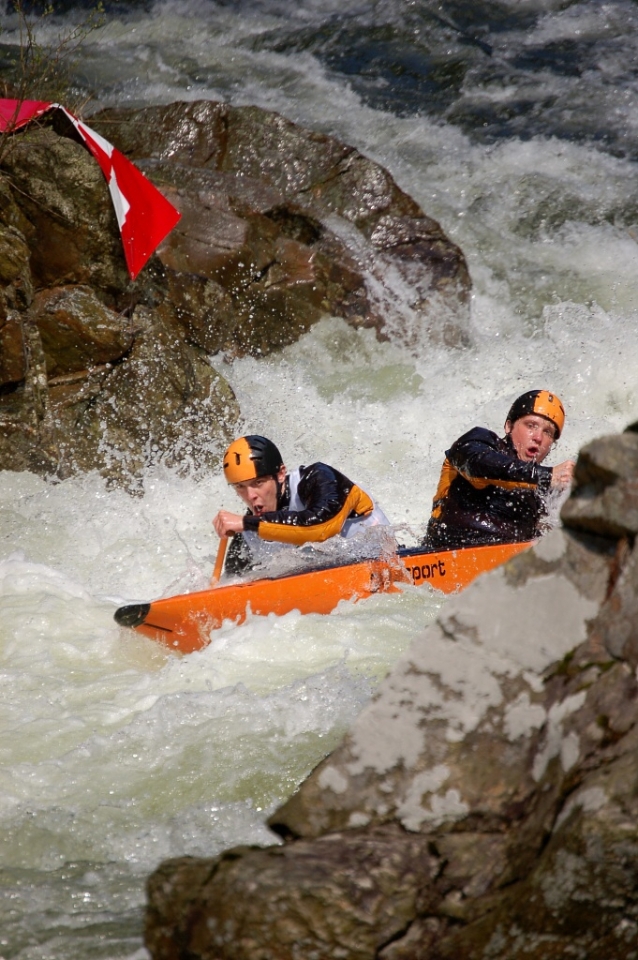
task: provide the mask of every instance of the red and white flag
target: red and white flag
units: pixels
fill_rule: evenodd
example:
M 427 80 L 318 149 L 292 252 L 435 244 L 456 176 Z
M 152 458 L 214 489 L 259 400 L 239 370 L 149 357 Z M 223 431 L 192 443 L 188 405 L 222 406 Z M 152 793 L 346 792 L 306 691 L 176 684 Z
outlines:
M 135 165 L 111 144 L 59 104 L 40 101 L 5 99 L 0 99 L 0 132 L 16 130 L 50 110 L 61 110 L 70 121 L 99 165 L 107 181 L 119 226 L 125 257 L 131 278 L 135 279 L 152 254 L 180 219 L 180 214 Z

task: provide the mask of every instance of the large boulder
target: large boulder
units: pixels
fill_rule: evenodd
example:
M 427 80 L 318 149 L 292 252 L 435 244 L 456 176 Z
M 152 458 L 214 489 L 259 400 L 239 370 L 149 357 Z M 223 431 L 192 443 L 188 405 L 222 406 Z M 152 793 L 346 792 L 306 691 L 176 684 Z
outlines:
M 204 101 L 132 110 L 106 110 L 91 118 L 91 123 L 151 175 L 182 213 L 182 221 L 158 251 L 165 268 L 185 276 L 204 277 L 220 284 L 232 298 L 238 323 L 225 334 L 235 350 L 264 352 L 290 342 L 326 312 L 345 317 L 352 323 L 413 340 L 417 327 L 424 334 L 457 346 L 468 341 L 470 279 L 463 253 L 395 182 L 387 171 L 351 147 L 326 135 L 306 130 L 280 116 L 255 107 L 234 108 L 227 104 Z M 413 290 L 410 318 L 398 309 L 388 276 Z M 197 283 L 191 293 L 192 310 L 198 311 Z M 183 310 L 184 323 L 194 327 L 187 310 Z
M 154 960 L 291 960 L 310 956 L 348 960 L 507 960 L 514 958 L 628 960 L 638 953 L 638 640 L 636 598 L 638 559 L 632 528 L 638 490 L 632 480 L 638 451 L 638 434 L 630 432 L 590 444 L 578 459 L 574 492 L 562 511 L 565 525 L 443 606 L 437 622 L 413 642 L 339 747 L 317 767 L 292 798 L 270 818 L 270 827 L 285 843 L 263 849 L 239 848 L 209 860 L 184 858 L 164 863 L 150 879 L 146 940 Z M 630 519 L 624 520 L 612 491 L 618 491 Z
M 56 112 L 5 140 L 0 158 L 0 451 L 3 469 L 30 470 L 59 477 L 96 468 L 112 479 L 129 480 L 157 459 L 199 468 L 210 466 L 237 426 L 239 410 L 229 388 L 207 359 L 215 353 L 264 355 L 294 341 L 326 313 L 341 315 L 354 325 L 374 326 L 381 336 L 438 339 L 457 346 L 467 342 L 470 280 L 463 254 L 378 165 L 334 139 L 304 130 L 280 116 L 258 109 L 202 101 L 136 110 L 103 110 L 89 124 L 138 163 L 183 215 L 135 282 L 130 282 L 113 207 L 103 175 L 65 117 Z M 413 292 L 411 304 L 399 311 L 386 278 Z

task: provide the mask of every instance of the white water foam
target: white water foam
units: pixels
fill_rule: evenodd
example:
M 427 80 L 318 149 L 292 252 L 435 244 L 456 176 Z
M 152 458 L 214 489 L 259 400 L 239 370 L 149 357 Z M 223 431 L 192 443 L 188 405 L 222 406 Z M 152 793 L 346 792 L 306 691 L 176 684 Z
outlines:
M 208 582 L 217 546 L 209 521 L 218 508 L 238 505 L 218 475 L 196 480 L 158 468 L 145 477 L 145 496 L 136 499 L 91 476 L 54 485 L 25 474 L 0 473 L 0 667 L 5 685 L 0 717 L 5 790 L 0 798 L 0 857 L 11 916 L 0 909 L 0 949 L 22 960 L 61 956 L 87 960 L 105 941 L 88 933 L 96 920 L 105 925 L 112 956 L 141 959 L 142 876 L 165 856 L 215 853 L 238 842 L 268 842 L 263 818 L 334 745 L 412 637 L 434 618 L 443 601 L 424 588 L 341 607 L 331 616 L 250 617 L 243 626 L 224 625 L 206 650 L 181 659 L 113 624 L 116 604 L 197 588 Z M 307 53 L 289 55 L 249 48 L 247 36 L 279 27 L 292 8 L 268 2 L 248 17 L 229 6 L 172 3 L 109 24 L 90 47 L 83 66 L 106 102 L 145 103 L 204 97 L 259 104 L 348 141 L 384 165 L 465 251 L 473 280 L 471 348 L 453 350 L 411 337 L 379 344 L 371 331 L 353 331 L 341 320 L 326 318 L 297 344 L 268 359 L 214 360 L 238 394 L 245 428 L 273 436 L 291 467 L 321 459 L 337 466 L 377 496 L 390 518 L 417 538 L 426 520 L 446 446 L 475 423 L 500 431 L 510 402 L 525 389 L 547 386 L 563 397 L 568 424 L 550 463 L 565 459 L 597 435 L 617 431 L 636 419 L 638 357 L 635 218 L 637 185 L 635 163 L 588 146 L 539 137 L 479 146 L 458 129 L 422 116 L 401 118 L 367 107 L 348 84 Z M 579 27 L 549 2 L 533 42 L 560 20 L 566 36 Z M 293 14 L 306 23 L 340 10 L 337 3 L 296 4 Z M 623 110 L 629 130 L 638 122 L 630 79 L 613 108 Z M 596 90 L 587 76 L 569 88 L 570 104 Z M 562 79 L 550 74 L 541 80 L 550 99 L 566 92 Z M 410 300 L 398 284 L 392 295 Z

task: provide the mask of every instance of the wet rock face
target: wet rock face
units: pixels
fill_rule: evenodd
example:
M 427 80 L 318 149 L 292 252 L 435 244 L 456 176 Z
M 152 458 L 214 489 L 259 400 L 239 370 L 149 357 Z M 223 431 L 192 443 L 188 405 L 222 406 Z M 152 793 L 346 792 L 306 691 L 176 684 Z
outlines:
M 135 284 L 130 281 L 122 251 L 122 244 L 107 186 L 97 164 L 82 146 L 46 125 L 15 134 L 0 163 L 0 456 L 3 469 L 26 470 L 63 478 L 77 472 L 97 469 L 114 481 L 130 483 L 148 463 L 161 459 L 172 465 L 198 469 L 217 464 L 219 453 L 231 435 L 239 412 L 231 389 L 207 361 L 206 351 L 189 341 L 176 317 L 160 263 L 152 263 Z
M 318 766 L 288 802 L 271 817 L 270 826 L 283 843 L 264 850 L 241 848 L 207 861 L 186 858 L 164 864 L 150 880 L 146 939 L 154 960 L 338 957 L 348 960 L 505 960 L 513 958 L 631 958 L 638 955 L 638 666 L 637 554 L 632 527 L 638 434 L 630 432 L 588 444 L 578 459 L 574 489 L 563 509 L 564 530 L 554 530 L 534 547 L 445 604 L 436 623 L 415 641 L 354 724 L 342 745 Z
M 121 251 L 121 242 L 113 210 L 109 208 L 103 175 L 98 165 L 84 148 L 72 140 L 56 134 L 52 128 L 28 129 L 12 136 L 9 148 L 3 156 L 1 169 L 7 180 L 13 198 L 25 222 L 23 232 L 29 248 L 30 271 L 35 286 L 39 288 L 72 283 L 91 285 L 113 298 L 128 287 L 128 275 Z
M 262 355 L 293 342 L 327 312 L 407 341 L 424 337 L 458 345 L 467 341 L 469 278 L 463 254 L 380 167 L 339 141 L 307 131 L 264 110 L 201 101 L 137 110 L 103 111 L 89 124 L 137 163 L 182 213 L 181 220 L 134 283 L 129 280 L 115 215 L 102 172 L 64 119 L 51 117 L 13 135 L 0 158 L 0 455 L 3 468 L 61 476 L 96 468 L 112 479 L 128 480 L 157 458 L 199 469 L 213 465 L 234 431 L 239 412 L 229 387 L 206 360 L 213 353 Z M 408 317 L 396 314 L 394 294 L 384 286 L 386 274 L 414 290 Z M 370 276 L 378 293 L 371 296 Z
M 90 287 L 74 286 L 49 289 L 37 295 L 33 304 L 32 315 L 40 334 L 49 378 L 75 373 L 93 367 L 121 361 L 134 343 L 134 329 L 129 319 L 121 316 L 106 306 L 93 292 Z
M 195 102 L 133 111 L 109 110 L 96 115 L 90 122 L 145 170 L 183 214 L 181 222 L 162 246 L 158 255 L 169 272 L 177 273 L 183 290 L 190 281 L 190 307 L 181 302 L 180 317 L 193 335 L 207 339 L 200 319 L 193 319 L 201 310 L 201 277 L 224 288 L 233 306 L 228 327 L 214 332 L 224 349 L 264 353 L 294 340 L 326 312 L 345 317 L 355 325 L 373 326 L 380 332 L 414 339 L 416 326 L 424 335 L 457 345 L 467 341 L 469 277 L 463 254 L 396 184 L 385 170 L 347 145 L 324 135 L 304 130 L 282 117 L 254 107 L 234 108 L 221 103 Z M 395 297 L 385 281 L 390 270 L 414 290 L 411 321 L 396 314 Z M 372 296 L 367 277 L 375 276 L 378 293 Z

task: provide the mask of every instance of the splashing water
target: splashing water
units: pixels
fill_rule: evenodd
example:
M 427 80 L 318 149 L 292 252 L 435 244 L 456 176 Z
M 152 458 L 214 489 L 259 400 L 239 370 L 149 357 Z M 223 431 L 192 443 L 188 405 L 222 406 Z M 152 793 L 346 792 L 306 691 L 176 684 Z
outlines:
M 444 19 L 435 4 L 395 0 L 344 7 L 333 0 L 163 3 L 113 14 L 79 58 L 77 84 L 98 91 L 96 106 L 205 98 L 260 104 L 305 125 L 338 136 L 389 168 L 395 178 L 465 251 L 474 283 L 470 348 L 456 350 L 430 343 L 419 329 L 379 344 L 372 331 L 354 331 L 340 319 L 326 318 L 296 344 L 267 359 L 212 360 L 237 392 L 245 430 L 274 438 L 291 468 L 320 459 L 333 464 L 374 494 L 406 537 L 419 535 L 427 521 L 444 451 L 459 434 L 478 423 L 500 432 L 511 399 L 528 388 L 548 387 L 562 396 L 568 423 L 550 464 L 567 458 L 595 436 L 622 429 L 637 418 L 638 113 L 630 63 L 635 60 L 636 8 L 629 2 L 502 2 L 500 6 L 454 3 Z M 238 504 L 219 476 L 183 477 L 160 465 L 146 474 L 142 498 L 111 489 L 93 475 L 53 485 L 26 474 L 0 473 L 0 645 L 3 788 L 0 804 L 0 956 L 22 960 L 146 957 L 141 935 L 144 877 L 162 858 L 185 854 L 212 855 L 236 843 L 272 843 L 264 818 L 336 743 L 412 637 L 431 621 L 444 601 L 425 588 L 340 606 L 331 616 L 250 617 L 240 628 L 225 624 L 205 650 L 181 659 L 113 623 L 116 605 L 203 587 L 210 577 L 217 546 L 210 522 L 217 509 Z M 403 309 L 411 291 L 387 277 L 385 291 Z M 1 43 L 12 45 L 9 15 Z

